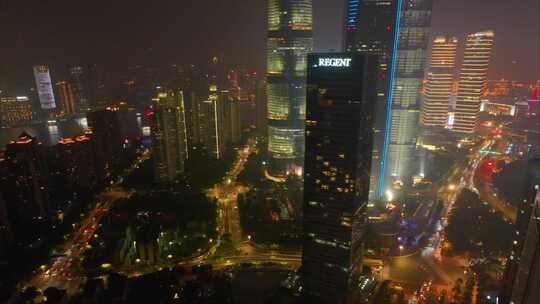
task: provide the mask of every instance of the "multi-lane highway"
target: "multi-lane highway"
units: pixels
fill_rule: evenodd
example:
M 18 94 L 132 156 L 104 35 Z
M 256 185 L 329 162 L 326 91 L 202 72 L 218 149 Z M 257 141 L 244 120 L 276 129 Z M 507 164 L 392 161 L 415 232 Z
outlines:
M 65 289 L 71 294 L 77 291 L 81 283 L 86 282 L 86 275 L 80 267 L 79 259 L 98 227 L 101 220 L 107 213 L 115 202 L 120 199 L 130 197 L 132 192 L 122 190 L 119 186 L 123 179 L 121 176 L 120 178 L 101 194 L 98 197 L 93 209 L 82 215 L 80 222 L 73 224 L 75 230 L 69 235 L 64 243 L 58 248 L 58 254 L 52 257 L 48 265 L 42 265 L 35 276 L 23 284 L 25 286 L 34 286 L 44 291 L 48 287 L 55 287 Z M 136 161 L 133 165 L 124 172 L 123 176 L 127 176 L 143 162 L 149 158 L 150 154 L 147 149 Z

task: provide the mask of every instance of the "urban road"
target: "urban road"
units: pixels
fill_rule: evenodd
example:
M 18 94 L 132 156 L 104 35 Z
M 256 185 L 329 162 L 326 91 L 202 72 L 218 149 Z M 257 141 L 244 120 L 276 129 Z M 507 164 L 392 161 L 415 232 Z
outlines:
M 498 201 L 488 185 L 480 185 L 481 192 L 474 185 L 479 181 L 474 177 L 485 156 L 480 150 L 491 149 L 496 141 L 492 139 L 486 139 L 482 144 L 472 149 L 467 159 L 453 167 L 445 181 L 438 190 L 438 196 L 444 203 L 443 211 L 435 229 L 424 247 L 408 255 L 386 258 L 379 278 L 392 280 L 410 291 L 418 290 L 424 282 L 430 281 L 436 288 L 450 290 L 454 282 L 459 278 L 463 278 L 468 263 L 463 257 L 446 257 L 441 255 L 442 232 L 457 196 L 462 189 L 470 189 L 478 193 L 496 209 L 503 212 L 512 221 L 512 210 L 504 211 L 506 204 L 499 202 L 500 206 L 495 208 Z M 221 183 L 208 190 L 207 196 L 217 199 L 219 205 L 218 230 L 221 237 L 228 235 L 231 243 L 235 249 L 233 254 L 221 254 L 219 247 L 223 241 L 217 242 L 208 252 L 178 264 L 187 266 L 210 263 L 216 268 L 227 267 L 244 263 L 263 264 L 267 263 L 292 269 L 299 268 L 301 261 L 301 250 L 278 250 L 256 244 L 250 237 L 243 237 L 240 225 L 237 202 L 238 195 L 250 191 L 248 187 L 237 182 L 237 177 L 241 173 L 250 154 L 256 152 L 256 141 L 251 138 L 246 146 L 238 150 L 237 159 Z M 80 227 L 63 246 L 64 254 L 52 260 L 48 270 L 37 275 L 24 285 L 35 286 L 42 289 L 51 286 L 64 288 L 72 292 L 78 290 L 79 285 L 86 280 L 85 275 L 78 273 L 72 260 L 80 254 L 82 246 L 86 245 L 96 226 L 115 200 L 124 197 L 128 197 L 130 193 L 116 190 L 112 190 L 101 195 L 101 203 L 84 218 Z

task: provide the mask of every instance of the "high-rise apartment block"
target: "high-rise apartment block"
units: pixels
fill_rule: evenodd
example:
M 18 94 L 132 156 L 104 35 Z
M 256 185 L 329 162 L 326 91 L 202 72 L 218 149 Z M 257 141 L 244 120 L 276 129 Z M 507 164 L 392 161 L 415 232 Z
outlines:
M 436 37 L 432 45 L 431 56 L 427 78 L 426 93 L 423 104 L 421 118 L 421 122 L 424 126 L 435 127 L 446 127 L 448 120 L 449 104 L 452 91 L 456 58 L 457 46 L 458 42 L 456 38 Z
M 460 71 L 458 93 L 454 120 L 452 128 L 454 132 L 469 135 L 473 133 L 477 125 L 481 102 L 481 98 L 486 88 L 487 82 L 487 74 L 491 56 L 494 40 L 494 31 L 485 31 L 471 34 L 467 36 L 463 60 Z
M 182 91 L 176 91 L 164 89 L 160 89 L 154 101 L 154 113 L 152 119 L 152 126 L 151 130 L 152 140 L 152 149 L 154 160 L 154 170 L 157 180 L 163 182 L 172 181 L 184 172 L 184 163 L 188 156 L 186 122 L 184 100 Z

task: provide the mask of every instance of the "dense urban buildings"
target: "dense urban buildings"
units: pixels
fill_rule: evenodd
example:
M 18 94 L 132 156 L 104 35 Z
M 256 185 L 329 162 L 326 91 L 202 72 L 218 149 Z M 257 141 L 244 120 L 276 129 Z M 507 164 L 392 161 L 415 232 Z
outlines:
M 184 163 L 188 155 L 186 124 L 184 100 L 182 91 L 174 91 L 160 88 L 154 101 L 153 113 L 151 130 L 152 138 L 152 150 L 154 157 L 154 171 L 155 177 L 158 181 L 165 182 L 173 181 L 181 175 L 184 171 Z
M 454 132 L 465 135 L 469 135 L 473 133 L 478 123 L 478 116 L 480 109 L 481 98 L 486 88 L 487 74 L 491 56 L 494 40 L 494 31 L 485 31 L 469 34 L 467 37 L 463 59 L 461 66 L 459 78 L 459 84 L 456 107 L 455 117 L 452 128 Z
M 313 50 L 312 29 L 312 5 L 311 0 L 269 0 L 267 9 L 268 19 L 268 33 L 266 61 L 267 83 L 268 147 L 268 151 L 271 157 L 270 170 L 273 175 L 283 176 L 301 167 L 304 151 L 305 90 L 306 64 L 306 56 Z
M 132 1 L 129 6 L 112 1 L 105 11 L 93 2 L 78 3 L 77 13 L 63 0 L 28 5 L 14 0 L 2 6 L 3 62 L 0 72 L 0 302 L 53 304 L 70 303 L 202 303 L 485 304 L 538 303 L 539 233 L 540 82 L 538 70 L 538 0 L 444 1 L 422 0 L 366 0 L 164 1 Z
M 372 149 L 372 129 L 376 99 L 377 68 L 378 63 L 375 56 L 353 54 L 329 53 L 310 55 L 308 61 L 305 174 L 304 187 L 304 235 L 302 261 L 302 272 L 305 292 L 308 298 L 313 297 L 322 303 L 345 303 L 349 297 L 349 286 L 354 284 L 362 271 L 363 246 L 365 241 L 367 220 L 367 204 L 369 192 L 371 155 Z
M 427 78 L 426 94 L 424 99 L 421 116 L 421 121 L 424 126 L 435 127 L 443 127 L 447 126 L 448 120 L 448 115 L 452 90 L 456 62 L 457 42 L 457 38 L 453 37 L 436 37 L 431 48 L 431 56 Z

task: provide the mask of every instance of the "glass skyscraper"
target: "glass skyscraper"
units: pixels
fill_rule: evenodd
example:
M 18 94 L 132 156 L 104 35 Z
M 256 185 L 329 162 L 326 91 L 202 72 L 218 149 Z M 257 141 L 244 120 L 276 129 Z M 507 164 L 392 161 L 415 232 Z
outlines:
M 367 217 L 366 212 L 369 192 L 374 110 L 376 104 L 377 62 L 374 56 L 330 53 L 310 55 L 309 60 L 307 93 L 306 148 L 304 180 L 304 205 L 303 226 L 304 234 L 302 264 L 302 272 L 305 295 L 310 300 L 305 303 L 348 303 L 349 294 L 349 286 L 354 285 L 362 269 L 362 257 L 366 233 Z
M 304 145 L 305 95 L 305 86 L 307 54 L 313 50 L 312 31 L 312 7 L 311 0 L 268 0 L 267 77 L 267 90 L 268 144 L 268 149 L 271 157 L 270 174 L 282 176 L 303 165 Z
M 380 78 L 382 83 L 379 87 L 375 127 L 375 141 L 373 157 L 373 168 L 377 171 L 372 177 L 373 193 L 375 197 L 383 194 L 392 180 L 401 180 L 415 173 L 411 166 L 414 162 L 419 119 L 421 92 L 431 20 L 432 0 L 349 0 L 345 22 L 346 40 L 346 47 L 348 51 L 376 54 L 380 56 Z
M 374 140 L 372 156 L 371 173 L 370 199 L 376 198 L 378 194 L 377 188 L 381 169 L 382 161 L 381 155 L 383 151 L 384 141 L 384 137 L 386 126 L 386 116 L 389 69 L 391 62 L 391 58 L 395 37 L 394 30 L 396 23 L 396 9 L 397 1 L 379 0 L 348 0 L 347 13 L 345 24 L 345 51 L 366 54 L 372 54 L 378 56 L 379 62 L 379 74 L 377 88 L 377 97 L 375 121 L 373 126 L 374 130 Z

